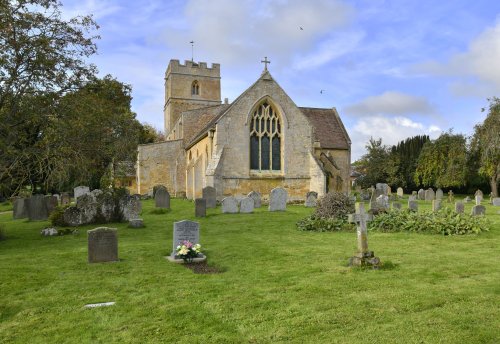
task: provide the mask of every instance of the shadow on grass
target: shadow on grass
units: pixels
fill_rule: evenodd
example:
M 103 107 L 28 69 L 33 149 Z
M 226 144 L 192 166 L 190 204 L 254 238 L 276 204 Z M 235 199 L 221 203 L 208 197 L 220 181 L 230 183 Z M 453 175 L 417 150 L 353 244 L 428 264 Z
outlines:
M 388 270 L 394 270 L 398 268 L 399 264 L 394 263 L 390 261 L 384 261 L 380 263 L 380 264 L 377 268 L 371 267 L 373 266 L 369 266 L 349 267 L 354 271 L 361 272 L 365 271 L 369 271 L 373 270 L 377 271 Z

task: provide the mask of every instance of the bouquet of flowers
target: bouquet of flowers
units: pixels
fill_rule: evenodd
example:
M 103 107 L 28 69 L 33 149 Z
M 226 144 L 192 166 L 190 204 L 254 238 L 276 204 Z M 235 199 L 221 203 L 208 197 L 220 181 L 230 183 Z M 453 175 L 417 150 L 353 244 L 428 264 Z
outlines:
M 185 240 L 177 246 L 176 251 L 176 257 L 178 257 L 184 260 L 184 262 L 192 262 L 193 258 L 194 258 L 198 257 L 201 253 L 201 245 L 199 244 L 194 244 L 189 241 Z

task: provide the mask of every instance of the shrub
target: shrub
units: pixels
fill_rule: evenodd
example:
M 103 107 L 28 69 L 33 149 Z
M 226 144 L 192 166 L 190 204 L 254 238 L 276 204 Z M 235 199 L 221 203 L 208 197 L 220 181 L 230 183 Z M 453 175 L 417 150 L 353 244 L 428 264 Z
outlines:
M 69 225 L 65 222 L 64 217 L 64 212 L 69 205 L 65 205 L 67 206 L 57 206 L 52 212 L 49 217 L 50 223 L 54 226 L 65 226 Z
M 334 218 L 338 219 L 347 220 L 347 215 L 355 212 L 354 204 L 350 198 L 346 195 L 342 193 L 338 192 L 330 192 L 318 200 L 317 206 L 314 214 L 315 218 L 329 219 Z
M 488 231 L 489 223 L 485 217 L 457 213 L 448 208 L 444 208 L 437 212 L 412 212 L 407 209 L 402 211 L 396 210 L 391 211 L 376 216 L 373 221 L 369 223 L 369 229 L 384 232 L 398 232 L 402 231 L 415 232 L 422 232 L 447 235 L 477 234 L 483 231 Z
M 298 221 L 296 224 L 299 230 L 306 231 L 316 231 L 320 232 L 335 231 L 345 231 L 354 230 L 355 228 L 354 224 L 347 223 L 347 221 L 343 219 L 335 218 L 319 218 L 312 215 L 310 216 Z

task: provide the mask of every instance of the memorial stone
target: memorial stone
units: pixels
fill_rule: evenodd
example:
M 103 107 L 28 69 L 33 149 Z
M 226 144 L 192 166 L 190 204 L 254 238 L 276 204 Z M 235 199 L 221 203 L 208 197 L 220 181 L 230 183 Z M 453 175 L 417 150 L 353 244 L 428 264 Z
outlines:
M 182 220 L 184 221 L 174 222 L 172 251 L 171 256 L 176 256 L 176 249 L 178 245 L 182 245 L 183 241 L 188 241 L 194 244 L 199 244 L 200 239 L 199 232 L 199 223 L 197 222 L 186 220 Z
M 48 220 L 48 214 L 46 201 L 44 195 L 34 195 L 30 198 L 29 198 L 27 203 L 28 217 L 30 221 L 43 220 Z
M 400 210 L 402 208 L 402 204 L 399 202 L 393 202 L 392 205 L 392 209 L 396 209 Z
M 156 189 L 154 198 L 155 200 L 155 207 L 157 208 L 161 208 L 170 209 L 170 195 L 166 188 L 165 187 L 161 187 Z
M 129 227 L 134 228 L 143 228 L 144 226 L 143 219 L 139 218 L 134 218 L 129 220 Z
M 381 191 L 381 194 L 386 195 L 388 195 L 390 192 L 390 188 L 388 184 L 384 183 L 377 183 L 375 189 Z
M 455 212 L 458 213 L 464 213 L 464 203 L 462 202 L 456 202 L 455 205 Z
M 24 198 L 16 198 L 13 203 L 13 218 L 16 219 L 20 219 L 27 218 L 28 216 L 28 199 Z
M 202 198 L 206 200 L 206 207 L 209 208 L 216 208 L 216 190 L 215 188 L 211 186 L 208 186 L 202 189 Z
M 88 262 L 91 263 L 107 262 L 118 261 L 118 236 L 117 229 L 104 227 L 100 227 L 95 229 L 87 231 L 88 237 Z
M 471 202 L 471 199 L 468 195 L 464 200 L 465 203 L 467 203 Z
M 355 223 L 357 227 L 357 252 L 354 256 L 349 259 L 349 266 L 368 266 L 377 269 L 380 264 L 380 259 L 374 256 L 374 252 L 368 250 L 367 229 L 367 222 L 373 219 L 373 215 L 365 212 L 364 203 L 356 203 L 356 213 L 348 215 L 348 221 L 351 223 Z M 388 195 L 380 195 L 386 197 Z
M 206 206 L 207 200 L 204 198 L 198 198 L 196 199 L 195 200 L 195 217 L 206 217 Z
M 252 213 L 254 209 L 254 200 L 250 197 L 244 197 L 240 202 L 240 213 Z
M 261 206 L 261 194 L 255 191 L 251 191 L 247 196 L 253 199 L 254 201 L 254 208 L 260 208 Z
M 425 200 L 425 190 L 421 189 L 418 192 L 418 199 L 421 200 Z
M 44 197 L 45 204 L 47 209 L 47 214 L 50 215 L 55 209 L 58 205 L 58 201 L 57 197 L 48 195 Z
M 402 187 L 398 187 L 397 190 L 397 196 L 400 198 L 402 198 L 404 194 L 404 191 Z
M 315 207 L 317 203 L 318 193 L 313 191 L 311 191 L 307 193 L 305 202 L 305 206 L 308 207 Z
M 417 199 L 417 195 L 409 195 L 408 200 L 411 201 L 416 201 Z
M 483 192 L 479 189 L 476 191 L 474 196 L 477 198 L 479 195 L 480 199 L 480 203 L 484 197 L 484 196 Z
M 436 191 L 435 198 L 436 196 L 436 200 L 441 200 L 443 197 L 443 190 L 440 188 L 439 187 Z
M 223 199 L 221 203 L 222 203 L 222 213 L 238 213 L 238 203 L 237 199 L 233 196 L 228 196 Z
M 437 200 L 432 200 L 432 211 L 435 212 L 436 212 L 441 209 L 441 200 L 435 199 Z
M 449 203 L 453 203 L 454 201 L 454 194 L 452 190 L 449 190 L 448 195 L 448 201 Z
M 414 200 L 409 200 L 408 203 L 408 209 L 412 211 L 417 212 L 418 210 L 418 202 Z
M 75 201 L 81 196 L 90 192 L 90 190 L 88 186 L 78 186 L 74 188 L 74 197 Z
M 379 211 L 383 211 L 389 209 L 389 197 L 386 195 L 380 195 L 376 200 L 377 208 Z
M 268 206 L 269 211 L 285 211 L 286 209 L 287 195 L 287 191 L 282 188 L 278 187 L 273 189 L 272 188 L 270 195 L 269 208 Z
M 64 206 L 70 204 L 71 200 L 69 193 L 65 193 L 67 192 L 61 194 L 61 200 L 60 202 L 62 206 Z
M 126 195 L 121 198 L 119 202 L 120 210 L 123 216 L 123 220 L 127 221 L 131 219 L 136 219 L 140 216 L 142 209 L 142 205 L 140 195 L 136 194 L 130 196 Z
M 495 197 L 497 198 L 493 198 L 492 201 L 493 206 L 500 206 L 500 197 Z
M 475 196 L 475 201 L 476 205 L 480 205 L 482 200 L 482 197 L 478 195 Z
M 471 215 L 473 216 L 484 215 L 486 210 L 485 206 L 481 205 L 476 205 L 472 207 Z
M 425 191 L 425 200 L 427 201 L 431 201 L 435 199 L 435 193 L 433 189 L 431 188 L 430 188 Z

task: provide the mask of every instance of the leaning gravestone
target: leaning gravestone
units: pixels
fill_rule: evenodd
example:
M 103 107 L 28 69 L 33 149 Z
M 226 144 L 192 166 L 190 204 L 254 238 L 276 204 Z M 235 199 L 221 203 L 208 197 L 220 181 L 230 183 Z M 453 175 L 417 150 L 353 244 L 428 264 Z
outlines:
M 118 261 L 118 236 L 117 229 L 104 227 L 100 227 L 95 229 L 87 231 L 88 237 L 88 262 L 91 263 L 107 262 Z
M 485 215 L 485 210 L 486 210 L 485 206 L 481 205 L 476 205 L 474 206 L 473 207 L 471 213 L 472 216 Z
M 402 198 L 404 194 L 404 191 L 402 187 L 398 187 L 397 190 L 397 196 L 400 198 Z
M 464 203 L 462 202 L 456 202 L 455 205 L 455 212 L 458 213 L 463 214 L 464 212 Z
M 27 211 L 28 203 L 28 199 L 24 198 L 16 198 L 13 203 L 13 218 L 16 219 L 20 219 L 27 218 L 28 216 L 28 209 Z
M 254 200 L 250 197 L 246 197 L 240 200 L 240 213 L 252 213 L 254 209 Z
M 30 221 L 39 220 L 47 220 L 48 216 L 46 200 L 44 195 L 35 195 L 28 199 L 27 207 L 28 213 L 28 217 Z
M 260 208 L 261 206 L 261 194 L 255 191 L 251 191 L 247 196 L 253 199 L 254 201 L 254 208 Z
M 305 202 L 305 206 L 308 207 L 315 207 L 317 203 L 318 193 L 313 191 L 311 191 L 307 193 Z
M 228 196 L 223 199 L 221 203 L 222 203 L 222 213 L 238 213 L 238 202 L 234 196 Z
M 418 199 L 421 200 L 425 200 L 425 190 L 421 189 L 418 192 Z
M 436 200 L 441 200 L 443 197 L 443 190 L 439 188 L 436 191 L 436 196 L 435 194 Z
M 431 201 L 435 199 L 435 193 L 433 189 L 431 188 L 430 188 L 425 191 L 425 200 L 427 201 Z
M 206 217 L 206 211 L 207 205 L 206 207 L 207 201 L 205 198 L 198 198 L 196 199 L 195 200 L 195 217 Z
M 408 209 L 412 211 L 417 212 L 418 210 L 418 202 L 415 200 L 412 200 L 408 201 Z
M 432 200 L 432 211 L 435 212 L 436 212 L 441 209 L 441 200 L 435 199 L 437 200 Z
M 158 188 L 155 193 L 154 200 L 155 198 L 155 207 L 157 208 L 161 208 L 170 209 L 170 195 L 166 188 L 162 187 L 163 188 Z
M 215 188 L 211 186 L 208 186 L 202 189 L 202 198 L 206 200 L 206 207 L 209 208 L 216 208 L 216 190 Z
M 278 187 L 273 189 L 272 188 L 270 195 L 269 205 L 268 207 L 269 211 L 285 211 L 286 209 L 287 195 L 287 191 L 282 188 Z
M 493 206 L 500 206 L 500 197 L 495 197 L 497 198 L 493 198 L 492 201 Z
M 78 186 L 74 188 L 74 197 L 75 201 L 81 196 L 90 192 L 90 190 L 88 186 Z

